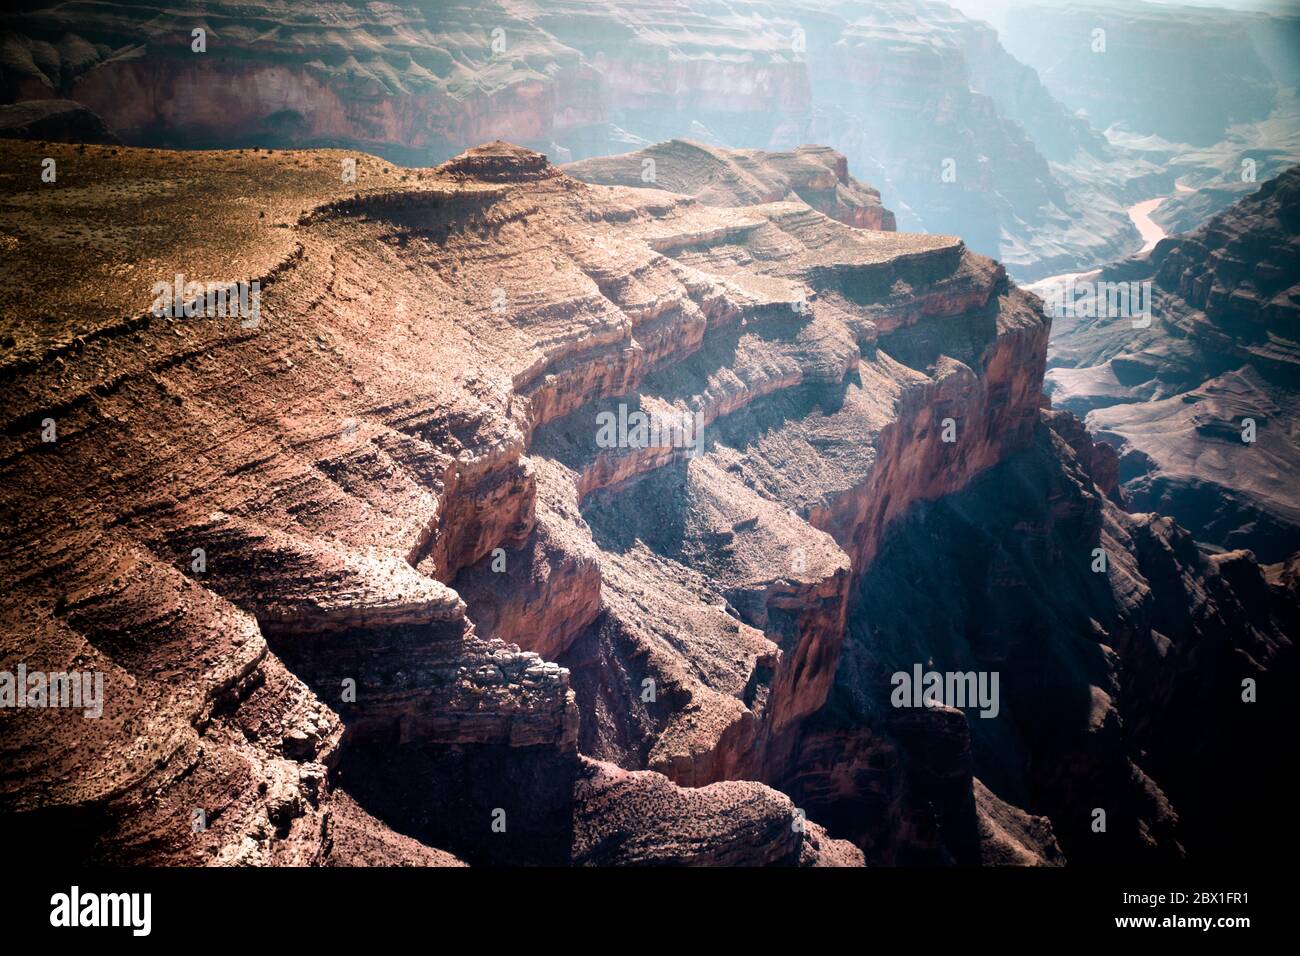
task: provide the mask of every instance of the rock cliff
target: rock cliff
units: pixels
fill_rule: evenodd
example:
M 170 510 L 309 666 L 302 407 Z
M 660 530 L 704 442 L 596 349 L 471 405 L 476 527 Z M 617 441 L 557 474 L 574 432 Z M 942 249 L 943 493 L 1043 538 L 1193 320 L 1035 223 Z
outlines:
M 776 161 L 794 195 L 745 194 L 735 206 L 667 190 L 582 183 L 527 149 L 496 141 L 424 170 L 334 151 L 189 153 L 21 142 L 1 145 L 13 187 L 0 202 L 4 246 L 0 567 L 4 670 L 102 672 L 102 717 L 36 706 L 1 710 L 0 825 L 10 846 L 63 840 L 72 859 L 144 863 L 669 864 L 853 865 L 868 862 L 1055 863 L 1207 855 L 1250 830 L 1253 781 L 1273 765 L 1243 744 L 1294 721 L 1279 704 L 1294 685 L 1295 579 L 1287 566 L 1265 575 L 1247 552 L 1207 556 L 1170 520 L 1124 512 L 1116 502 L 1116 460 L 1067 414 L 1041 408 L 1049 323 L 1036 300 L 956 238 L 852 228 L 797 198 L 807 152 Z M 1001 671 L 1003 716 L 992 721 L 953 707 L 890 708 L 888 674 L 912 666 Z M 259 283 L 251 313 L 165 313 L 159 295 L 179 273 L 184 303 L 231 283 Z M 1215 823 L 1212 799 L 1234 795 L 1242 812 Z M 1110 810 L 1109 836 L 1090 840 L 1090 813 Z M 725 169 L 747 169 L 753 154 L 715 154 Z M 1241 702 L 1244 678 L 1259 682 L 1261 705 Z M 40 181 L 42 157 L 57 159 L 57 182 Z
M 688 792 L 652 771 L 627 776 L 579 756 L 579 710 L 569 671 L 517 643 L 560 657 L 574 634 L 603 613 L 599 567 L 578 518 L 537 490 L 556 468 L 526 455 L 545 426 L 699 347 L 708 320 L 727 325 L 783 310 L 797 327 L 808 320 L 789 305 L 812 292 L 793 279 L 727 278 L 677 263 L 654 248 L 713 234 L 782 236 L 772 221 L 786 215 L 821 237 L 840 229 L 849 254 L 867 258 L 874 247 L 800 203 L 748 211 L 710 209 L 681 196 L 589 187 L 563 176 L 537 154 L 496 143 L 432 171 L 407 172 L 363 156 L 349 184 L 343 154 L 190 154 L 33 144 L 13 145 L 16 167 L 37 169 L 52 150 L 62 172 L 49 192 L 20 190 L 6 198 L 4 239 L 15 263 L 49 282 L 40 300 L 5 282 L 6 528 L 5 670 L 92 670 L 105 674 L 104 714 L 96 720 L 44 708 L 5 710 L 4 829 L 16 839 L 44 839 L 55 826 L 81 858 L 109 862 L 192 863 L 456 862 L 442 847 L 471 862 L 849 863 L 861 855 L 804 820 L 785 796 L 754 782 Z M 158 315 L 155 284 L 178 273 L 198 283 L 259 282 L 256 316 Z M 138 192 L 101 235 L 80 235 L 94 203 L 130 182 Z M 476 565 L 503 555 L 502 576 L 475 588 Z M 490 595 L 480 636 L 453 581 L 477 607 Z M 63 200 L 68 233 L 47 228 L 51 201 Z M 630 809 L 618 823 L 593 808 L 614 800 Z M 67 274 L 34 268 L 61 255 Z M 663 296 L 646 304 L 631 297 L 638 287 Z M 552 268 L 535 268 L 544 248 Z
M 1124 205 L 1172 189 L 1172 176 L 1160 159 L 1117 149 L 1053 97 L 1036 73 L 1004 50 L 994 29 L 936 0 L 796 0 L 693 3 L 689 9 L 672 0 L 505 0 L 372 6 L 329 0 L 238 3 L 210 0 L 190 9 L 161 12 L 127 3 L 29 5 L 5 18 L 4 56 L 0 57 L 0 100 L 70 97 L 97 112 L 126 143 L 170 147 L 352 147 L 421 166 L 498 137 L 539 149 L 560 162 L 628 151 L 682 137 L 710 145 L 784 152 L 808 142 L 825 143 L 849 157 L 853 173 L 881 189 L 907 229 L 962 236 L 972 250 L 997 257 L 1023 280 L 1108 261 L 1141 247 Z

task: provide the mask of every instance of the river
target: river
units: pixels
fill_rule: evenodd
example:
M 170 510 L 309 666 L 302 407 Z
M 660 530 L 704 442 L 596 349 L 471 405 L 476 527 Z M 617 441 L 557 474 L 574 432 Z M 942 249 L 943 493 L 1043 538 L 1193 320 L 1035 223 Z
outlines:
M 1154 248 L 1157 243 L 1167 235 L 1166 231 L 1151 218 L 1151 214 L 1168 198 L 1163 196 L 1142 201 L 1131 206 L 1126 210 L 1129 217 L 1138 231 L 1144 243 L 1139 252 L 1145 253 Z M 1077 280 L 1097 272 L 1097 268 L 1080 272 L 1059 274 L 1034 281 L 1024 287 L 1041 296 L 1045 296 L 1052 287 L 1065 285 L 1071 280 Z M 1178 192 L 1192 191 L 1186 187 L 1178 185 Z
M 1164 202 L 1166 197 L 1157 197 L 1136 204 L 1128 208 L 1127 213 L 1145 242 L 1140 252 L 1146 252 L 1154 248 L 1159 241 L 1166 236 L 1165 230 L 1158 224 L 1151 219 L 1151 214 Z

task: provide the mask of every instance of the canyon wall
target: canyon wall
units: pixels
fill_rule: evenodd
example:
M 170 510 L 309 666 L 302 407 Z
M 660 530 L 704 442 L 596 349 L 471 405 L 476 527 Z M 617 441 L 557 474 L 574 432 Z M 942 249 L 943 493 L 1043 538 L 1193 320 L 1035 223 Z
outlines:
M 1300 35 L 1300 17 L 1147 3 L 1097 2 L 1054 3 L 1016 2 L 1007 11 L 1003 33 L 1008 50 L 1035 69 L 1054 96 L 1073 110 L 1081 110 L 1099 130 L 1117 123 L 1171 142 L 1207 146 L 1221 141 L 1231 125 L 1263 119 L 1275 108 L 1278 87 L 1295 87 L 1300 60 L 1295 41 Z
M 1033 71 L 1005 51 L 994 29 L 934 0 L 700 3 L 688 9 L 668 0 L 554 0 L 371 7 L 324 0 L 306 5 L 277 0 L 233 5 L 216 0 L 186 14 L 110 3 L 84 9 L 45 4 L 5 15 L 0 97 L 8 101 L 66 97 L 90 107 L 128 144 L 176 147 L 350 147 L 416 166 L 438 161 L 497 136 L 538 149 L 560 162 L 629 151 L 681 137 L 709 145 L 783 152 L 814 141 L 847 155 L 851 171 L 881 189 L 907 229 L 962 236 L 974 251 L 1000 258 L 1017 277 L 1030 278 L 1106 261 L 1141 247 L 1123 204 L 1172 188 L 1172 177 L 1158 158 L 1115 147 L 1055 99 Z M 194 52 L 193 29 L 206 29 L 203 52 Z
M 1094 442 L 1068 412 L 1046 412 L 1032 442 L 955 494 L 923 504 L 907 516 L 863 577 L 828 707 L 806 724 L 783 787 L 816 819 L 865 848 L 868 860 L 910 864 L 1023 862 L 1097 864 L 1240 860 L 1244 845 L 1294 845 L 1295 827 L 1260 814 L 1260 794 L 1282 787 L 1281 767 L 1267 742 L 1271 726 L 1295 726 L 1282 700 L 1261 708 L 1242 700 L 1244 681 L 1283 688 L 1295 679 L 1296 594 L 1287 585 L 1271 586 L 1250 551 L 1208 555 L 1167 518 L 1126 512 L 1115 503 L 1113 452 Z M 920 662 L 939 671 L 998 672 L 1001 681 L 998 714 L 985 719 L 979 709 L 911 711 L 891 707 L 890 675 Z
M 1299 386 L 1295 324 L 1300 302 L 1300 259 L 1295 251 L 1300 220 L 1300 168 L 1291 168 L 1190 233 L 1164 238 L 1149 254 L 1117 263 L 1101 272 L 1096 281 L 1149 289 L 1150 317 L 1124 318 L 1108 306 L 1104 292 L 1096 302 L 1086 297 L 1054 341 L 1047 385 L 1055 403 L 1087 417 L 1088 426 L 1119 449 L 1123 491 L 1135 507 L 1170 514 L 1202 540 L 1228 549 L 1249 548 L 1270 564 L 1288 558 L 1300 541 L 1300 509 L 1291 475 L 1300 458 L 1292 427 Z
M 1246 552 L 1207 557 L 1171 521 L 1118 508 L 1115 453 L 1091 441 L 1071 416 L 1041 407 L 1049 325 L 1038 302 L 957 238 L 852 228 L 797 197 L 753 193 L 731 205 L 659 189 L 582 183 L 526 148 L 491 142 L 433 169 L 404 169 L 364 156 L 349 182 L 346 152 L 195 152 L 7 143 L 7 168 L 33 171 L 0 205 L 8 261 L 3 304 L 3 670 L 92 670 L 105 674 L 102 717 L 39 707 L 4 710 L 0 824 L 11 846 L 56 839 L 76 858 L 103 862 L 853 865 L 864 861 L 1026 863 L 1164 858 L 1208 852 L 1246 830 L 1208 820 L 1203 774 L 1289 718 L 1274 707 L 1294 684 L 1294 568 L 1265 575 Z M 998 720 L 952 708 L 889 708 L 887 674 L 910 665 L 1000 670 L 1008 688 Z M 156 283 L 260 282 L 256 315 L 160 313 Z M 1231 766 L 1246 798 L 1264 792 L 1250 781 L 1268 763 Z M 1111 838 L 1088 842 L 1090 812 L 1111 810 Z M 1248 675 L 1269 703 L 1251 710 L 1239 690 Z M 754 155 L 716 154 L 726 169 L 753 167 Z M 43 155 L 59 162 L 57 183 L 39 181 Z M 1206 741 L 1214 760 L 1202 771 L 1191 749 Z

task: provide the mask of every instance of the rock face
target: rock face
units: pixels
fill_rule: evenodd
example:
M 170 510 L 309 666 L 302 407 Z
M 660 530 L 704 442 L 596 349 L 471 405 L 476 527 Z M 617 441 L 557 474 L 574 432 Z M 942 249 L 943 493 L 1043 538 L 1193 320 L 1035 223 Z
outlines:
M 69 100 L 43 99 L 0 106 L 0 138 L 43 140 L 68 143 L 92 143 L 101 144 L 118 142 L 117 137 L 109 130 L 100 117 L 82 105 Z
M 1067 414 L 1041 408 L 1049 324 L 1035 299 L 956 238 L 852 228 L 795 199 L 755 193 L 723 206 L 672 191 L 581 183 L 528 149 L 493 141 L 433 169 L 406 170 L 338 152 L 170 152 L 11 142 L 0 147 L 6 169 L 32 171 L 0 204 L 5 274 L 0 486 L 7 531 L 0 553 L 1 671 L 102 673 L 102 716 L 39 706 L 0 709 L 0 830 L 9 846 L 58 845 L 69 857 L 116 863 L 853 865 L 898 862 L 1025 864 L 1210 856 L 1257 832 L 1249 803 L 1274 782 L 1259 742 L 1291 729 L 1297 575 L 1289 564 L 1263 573 L 1246 551 L 1207 556 L 1172 521 L 1119 508 L 1115 461 Z M 986 721 L 973 707 L 892 707 L 890 675 L 916 666 L 1000 673 L 1000 716 Z M 228 283 L 258 282 L 255 310 L 185 316 L 161 307 L 180 272 L 183 303 Z M 770 161 L 796 187 L 808 152 Z M 1091 811 L 1109 811 L 1108 837 L 1092 840 Z M 755 155 L 714 154 L 725 169 L 746 169 Z M 53 185 L 38 176 L 48 152 L 62 171 Z M 1259 705 L 1241 702 L 1246 677 L 1259 683 Z
M 1231 182 L 1221 185 L 1207 186 L 1191 192 L 1182 193 L 1164 200 L 1151 214 L 1151 218 L 1169 234 L 1191 232 L 1214 215 L 1222 211 L 1241 199 L 1257 190 L 1258 183 Z
M 1034 71 L 1007 53 L 994 30 L 935 0 L 791 0 L 693 3 L 688 11 L 674 0 L 500 0 L 364 6 L 333 0 L 312 2 L 209 0 L 191 11 L 155 17 L 130 4 L 102 3 L 90 9 L 36 3 L 9 17 L 0 75 L 1 98 L 70 97 L 98 112 L 129 144 L 176 147 L 352 147 L 421 166 L 498 137 L 532 146 L 560 162 L 628 151 L 682 136 L 704 144 L 782 153 L 808 142 L 825 143 L 849 157 L 853 173 L 881 187 L 905 228 L 962 236 L 973 250 L 997 257 L 1024 279 L 1106 262 L 1142 247 L 1123 205 L 1173 189 L 1167 165 L 1112 146 L 1050 94 Z M 848 182 L 802 190 L 796 180 L 825 163 L 805 152 L 779 172 L 810 205 L 834 215 Z M 873 224 L 876 204 L 849 199 L 848 205 Z M 203 52 L 195 52 L 194 29 L 206 29 Z
M 781 785 L 811 816 L 864 848 L 869 863 L 1072 863 L 1233 858 L 1232 840 L 1266 839 L 1273 823 L 1251 818 L 1247 806 L 1282 784 L 1266 740 L 1272 720 L 1295 726 L 1280 704 L 1266 711 L 1241 700 L 1246 678 L 1282 687 L 1295 678 L 1293 598 L 1281 587 L 1270 588 L 1248 551 L 1208 557 L 1170 519 L 1127 513 L 1101 492 L 1085 464 L 1096 456 L 1090 440 L 1067 412 L 1046 412 L 1033 442 L 956 493 L 915 508 L 862 577 L 829 705 L 805 726 L 791 774 Z M 921 663 L 936 671 L 1000 673 L 1000 713 L 992 719 L 950 709 L 900 710 L 890 707 L 890 675 Z M 1220 827 L 1223 813 L 1240 814 L 1242 825 L 1231 838 Z M 1094 831 L 1097 808 L 1106 811 L 1105 833 Z
M 1150 283 L 1151 321 L 1146 329 L 1104 307 L 1090 310 L 1102 315 L 1075 318 L 1055 340 L 1048 389 L 1057 405 L 1086 415 L 1089 428 L 1119 449 L 1123 491 L 1135 507 L 1170 514 L 1202 540 L 1228 549 L 1251 548 L 1263 561 L 1282 561 L 1300 546 L 1300 502 L 1292 476 L 1300 461 L 1300 449 L 1291 427 L 1300 399 L 1300 352 L 1295 331 L 1300 302 L 1300 168 L 1293 168 L 1189 234 L 1164 239 L 1149 255 L 1104 269 L 1099 282 Z
M 631 153 L 587 160 L 567 165 L 564 170 L 575 178 L 591 183 L 657 188 L 690 195 L 707 204 L 719 206 L 749 205 L 797 198 L 834 219 L 859 228 L 892 231 L 896 228 L 894 214 L 882 206 L 879 192 L 849 176 L 846 157 L 825 147 L 802 146 L 790 153 L 768 153 L 757 150 L 721 150 L 693 142 L 676 140 Z
M 790 309 L 814 293 L 795 279 L 709 275 L 654 250 L 717 236 L 778 238 L 780 218 L 843 245 L 823 260 L 888 264 L 908 244 L 960 252 L 955 242 L 859 233 L 794 202 L 726 211 L 662 193 L 585 186 L 560 174 L 538 154 L 499 143 L 469 152 L 435 171 L 406 172 L 366 157 L 352 186 L 340 174 L 344 154 L 186 154 L 11 144 L 14 167 L 39 170 L 43 153 L 53 150 L 73 222 L 96 221 L 89 204 L 127 178 L 141 188 L 104 233 L 79 239 L 48 228 L 48 193 L 16 191 L 5 199 L 4 238 L 13 262 L 50 283 L 39 300 L 5 284 L 6 527 L 4 671 L 94 670 L 104 675 L 104 712 L 97 720 L 46 708 L 4 709 L 3 818 L 6 838 L 45 841 L 55 826 L 80 857 L 101 862 L 198 863 L 764 863 L 802 865 L 861 862 L 861 854 L 798 816 L 787 798 L 753 781 L 685 794 L 666 777 L 643 771 L 625 793 L 637 811 L 615 825 L 586 805 L 609 802 L 604 775 L 578 754 L 579 711 L 569 671 L 517 643 L 558 658 L 604 611 L 597 553 L 557 463 L 525 455 L 549 421 L 609 395 L 700 344 L 709 318 L 726 326 L 780 311 L 801 328 L 811 315 Z M 259 282 L 256 315 L 156 315 L 157 289 L 179 272 L 197 283 Z M 480 637 L 456 589 L 462 582 L 487 631 Z M 69 266 L 64 280 L 35 265 L 58 258 Z M 634 294 L 653 288 L 663 299 L 641 304 Z M 551 269 L 536 269 L 540 249 L 551 249 Z M 161 217 L 169 231 L 141 230 Z
M 697 789 L 676 787 L 664 776 L 648 771 L 630 772 L 609 764 L 584 760 L 575 820 L 575 863 L 588 866 L 633 865 L 709 865 L 862 866 L 862 852 L 843 841 L 830 840 L 819 825 L 801 820 L 787 797 L 755 782 L 719 782 Z M 664 840 L 664 833 L 673 834 L 672 843 Z

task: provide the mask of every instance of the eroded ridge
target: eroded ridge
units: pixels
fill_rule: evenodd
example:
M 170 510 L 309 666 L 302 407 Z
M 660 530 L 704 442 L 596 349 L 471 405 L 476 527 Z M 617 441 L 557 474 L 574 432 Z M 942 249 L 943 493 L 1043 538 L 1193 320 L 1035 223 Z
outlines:
M 1059 506 L 1082 516 L 1064 531 L 1043 519 L 1046 551 L 1085 564 L 1097 539 L 1127 556 L 1168 541 L 1174 566 L 1227 602 L 1235 586 L 1269 588 L 1246 557 L 1211 568 L 1170 528 L 1139 534 L 1121 516 L 1102 523 L 1111 458 L 1040 409 L 1048 327 L 1037 302 L 955 238 L 854 229 L 795 199 L 724 207 L 665 190 L 582 184 L 526 149 L 491 142 L 432 170 L 402 170 L 363 158 L 356 185 L 338 186 L 338 153 L 176 154 L 51 146 L 67 167 L 52 200 L 21 192 L 6 202 L 7 302 L 25 332 L 4 353 L 3 484 L 8 533 L 3 549 L 5 667 L 102 669 L 108 678 L 103 718 L 88 721 L 47 710 L 7 711 L 0 799 L 15 833 L 41 834 L 57 821 L 91 859 L 166 862 L 746 863 L 820 865 L 913 858 L 1059 863 L 1052 821 L 1020 807 L 1072 814 L 1070 766 L 1052 767 L 1053 779 L 1017 787 L 1033 750 L 1005 745 L 998 779 L 975 779 L 968 716 L 948 708 L 880 721 L 879 590 L 883 549 L 906 549 L 917 515 L 1034 453 L 1062 472 Z M 39 220 L 48 203 L 86 210 L 85 182 L 109 183 L 124 168 L 152 196 L 79 245 L 78 280 L 26 300 L 15 281 L 48 251 Z M 1072 734 L 1100 741 L 1099 779 L 1115 781 L 1133 753 L 1114 728 L 1119 662 L 1097 650 L 1110 618 L 1085 639 L 1101 662 L 1057 676 L 1098 703 Z M 261 283 L 259 319 L 153 314 L 148 293 L 174 276 Z M 1126 780 L 1137 832 L 1166 820 L 1164 794 L 1137 769 Z M 1286 648 L 1269 604 L 1251 623 L 1252 658 L 1265 670 Z M 1135 598 L 1117 618 L 1142 654 L 1160 642 Z M 1145 588 L 1144 565 L 1121 556 L 1102 589 Z M 193 211 L 194 194 L 240 213 L 211 223 Z M 5 145 L 15 164 L 35 162 L 35 146 Z M 993 513 L 990 535 L 1016 526 L 1016 515 Z M 642 438 L 633 415 L 670 426 Z M 1242 635 L 1214 632 L 1225 655 Z M 145 225 L 174 220 L 182 239 Z

